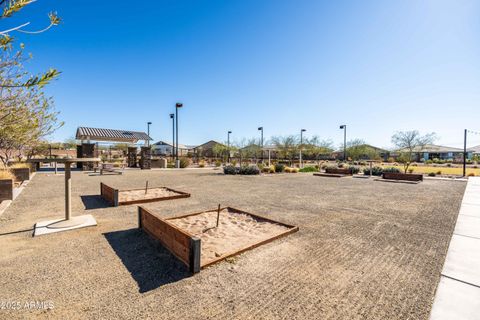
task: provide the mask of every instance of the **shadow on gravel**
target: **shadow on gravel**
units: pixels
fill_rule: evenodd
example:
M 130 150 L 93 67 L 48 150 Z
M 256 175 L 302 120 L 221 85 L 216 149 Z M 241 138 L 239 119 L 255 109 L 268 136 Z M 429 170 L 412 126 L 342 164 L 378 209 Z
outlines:
M 81 198 L 86 210 L 90 210 L 111 207 L 111 205 L 104 200 L 100 195 L 82 195 Z
M 186 266 L 175 257 L 157 241 L 151 238 L 140 229 L 130 229 L 126 230 L 104 233 L 105 238 L 116 253 L 139 286 L 139 292 L 144 293 L 157 288 L 166 284 L 177 282 L 191 275 Z

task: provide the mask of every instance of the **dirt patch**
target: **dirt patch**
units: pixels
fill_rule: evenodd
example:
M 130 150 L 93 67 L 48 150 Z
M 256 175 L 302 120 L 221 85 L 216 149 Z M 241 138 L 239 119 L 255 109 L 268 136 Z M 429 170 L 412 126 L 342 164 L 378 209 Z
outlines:
M 244 213 L 240 213 L 225 209 L 220 212 L 218 228 L 216 226 L 217 212 L 212 211 L 186 217 L 175 219 L 169 219 L 168 221 L 183 230 L 201 239 L 201 258 L 202 264 L 208 263 L 220 257 L 271 238 L 288 230 L 286 226 L 267 221 L 263 221 Z
M 159 188 L 150 188 L 146 191 L 143 189 L 132 190 L 122 191 L 119 192 L 119 202 L 126 202 L 139 200 L 154 199 L 159 198 L 170 197 L 179 195 L 179 193 L 161 187 Z

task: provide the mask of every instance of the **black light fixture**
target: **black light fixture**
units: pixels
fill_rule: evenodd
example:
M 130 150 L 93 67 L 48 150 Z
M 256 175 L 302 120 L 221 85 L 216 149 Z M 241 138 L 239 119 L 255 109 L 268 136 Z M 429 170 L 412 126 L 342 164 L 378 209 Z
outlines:
M 176 153 L 175 151 L 176 159 L 176 165 L 178 169 L 180 167 L 178 153 L 179 146 L 178 127 L 178 109 L 184 106 L 183 105 L 183 104 L 177 102 L 175 108 L 176 114 L 175 112 L 176 128 Z
M 346 130 L 347 126 L 345 125 L 341 125 L 339 128 L 344 130 L 344 151 L 343 160 L 346 161 Z

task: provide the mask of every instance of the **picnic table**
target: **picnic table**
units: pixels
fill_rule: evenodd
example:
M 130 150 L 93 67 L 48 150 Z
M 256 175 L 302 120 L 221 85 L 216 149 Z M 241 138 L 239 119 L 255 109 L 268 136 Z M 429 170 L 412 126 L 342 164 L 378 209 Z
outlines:
M 35 226 L 34 236 L 73 229 L 96 225 L 96 221 L 92 215 L 83 215 L 72 217 L 71 212 L 71 164 L 78 162 L 100 162 L 101 158 L 73 158 L 59 159 L 44 158 L 40 159 L 29 159 L 28 162 L 35 163 L 52 163 L 50 162 L 64 163 L 65 167 L 65 218 L 40 222 L 36 223 Z

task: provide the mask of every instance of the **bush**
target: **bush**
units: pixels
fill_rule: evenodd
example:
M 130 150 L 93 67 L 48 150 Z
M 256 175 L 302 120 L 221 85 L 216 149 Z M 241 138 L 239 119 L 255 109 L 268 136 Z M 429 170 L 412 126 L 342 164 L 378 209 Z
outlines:
M 415 169 L 411 168 L 407 170 L 409 171 L 408 172 L 411 174 L 415 171 L 413 170 Z
M 299 172 L 299 168 L 291 168 L 291 173 L 298 173 Z
M 468 174 L 469 178 L 471 176 L 475 176 L 475 173 L 472 172 Z
M 433 162 L 433 161 L 429 159 L 430 160 L 426 160 L 425 163 L 428 164 L 432 164 Z
M 237 160 L 233 159 L 232 161 L 231 159 L 231 164 L 234 166 L 236 166 L 237 162 Z
M 205 166 L 205 162 L 206 161 L 203 160 L 199 161 L 198 167 L 199 166 L 200 168 L 204 168 Z
M 351 174 L 358 174 L 360 172 L 360 168 L 356 166 L 352 166 L 348 167 L 348 168 Z
M 0 180 L 14 179 L 14 175 L 10 172 L 12 171 L 6 170 L 0 170 Z
M 394 158 L 393 157 L 389 157 L 387 160 L 387 162 L 391 163 L 395 162 Z
M 185 157 L 182 157 L 178 160 L 180 160 L 180 168 L 187 168 L 190 164 L 190 159 Z
M 222 163 L 220 160 L 216 160 L 215 163 L 215 167 L 220 167 Z
M 301 169 L 299 169 L 299 172 L 318 172 L 318 169 L 316 167 L 308 166 L 306 167 L 305 167 Z
M 400 173 L 400 169 L 399 169 L 395 167 L 386 167 L 388 168 L 384 168 L 383 171 L 383 172 L 394 173 Z
M 227 165 L 229 166 L 225 166 L 223 169 L 224 174 L 231 175 L 236 175 L 238 170 L 237 169 L 237 168 L 231 165 Z
M 433 177 L 437 176 L 436 175 L 434 172 L 430 172 L 429 174 L 428 172 L 428 176 Z
M 262 173 L 265 166 L 263 163 L 258 163 L 257 166 Z
M 436 172 L 437 175 L 441 175 L 442 174 L 442 170 L 441 172 L 440 170 Z
M 375 176 L 381 176 L 383 172 L 383 168 L 378 166 L 374 166 L 373 168 L 372 166 L 372 175 Z M 364 168 L 363 171 L 364 175 L 370 175 L 370 168 Z
M 289 173 L 290 173 L 292 168 L 288 167 L 285 167 L 284 170 L 284 172 Z
M 275 171 L 276 173 L 280 173 L 284 171 L 285 170 L 285 166 L 283 164 L 277 163 L 275 166 Z
M 242 166 L 239 171 L 239 174 L 244 175 L 256 175 L 260 174 L 260 171 L 258 167 L 254 165 L 250 165 L 246 166 Z

